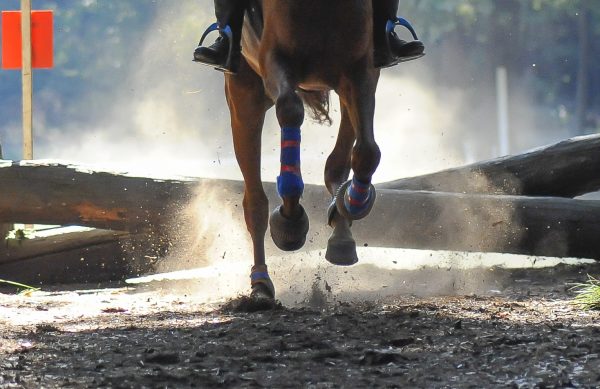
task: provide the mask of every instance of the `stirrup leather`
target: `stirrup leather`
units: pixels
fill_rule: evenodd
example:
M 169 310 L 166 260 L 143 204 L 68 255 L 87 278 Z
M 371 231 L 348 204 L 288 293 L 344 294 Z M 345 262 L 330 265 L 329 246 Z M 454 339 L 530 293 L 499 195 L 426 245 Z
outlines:
M 231 27 L 228 25 L 221 27 L 219 23 L 215 22 L 208 27 L 203 34 L 199 42 L 198 46 L 202 46 L 206 38 L 211 32 L 218 31 L 222 34 L 226 36 L 228 39 L 229 46 L 228 50 L 228 54 L 226 62 L 223 67 L 226 69 L 231 69 L 231 65 L 233 50 L 233 33 Z

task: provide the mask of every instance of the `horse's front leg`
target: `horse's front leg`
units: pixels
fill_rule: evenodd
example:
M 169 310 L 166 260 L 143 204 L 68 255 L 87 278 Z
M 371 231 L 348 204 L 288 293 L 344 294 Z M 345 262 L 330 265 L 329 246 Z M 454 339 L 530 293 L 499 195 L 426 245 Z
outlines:
M 235 154 L 243 176 L 245 185 L 243 203 L 245 221 L 253 243 L 254 265 L 251 271 L 252 296 L 274 299 L 275 293 L 273 284 L 269 277 L 265 260 L 265 252 L 264 239 L 267 228 L 268 216 L 268 201 L 262 185 L 260 170 L 261 166 L 261 136 L 265 113 L 272 104 L 265 93 L 261 78 L 247 65 L 246 61 L 242 59 L 238 75 L 226 75 L 225 90 L 231 116 L 231 123 Z
M 280 174 L 277 178 L 277 189 L 283 204 L 274 210 L 269 220 L 271 235 L 275 244 L 284 251 L 292 251 L 300 249 L 304 245 L 309 227 L 309 220 L 304 208 L 299 204 L 304 188 L 301 172 L 300 153 L 301 132 L 300 128 L 304 120 L 304 107 L 301 99 L 296 92 L 296 83 L 291 74 L 292 74 L 284 59 L 279 57 L 274 50 L 268 53 L 263 65 L 266 77 L 264 82 L 267 92 L 275 103 L 277 119 L 281 128 Z
M 350 120 L 354 129 L 356 142 L 352 150 L 351 163 L 352 170 L 354 174 L 352 180 L 345 183 L 340 187 L 336 196 L 337 210 L 345 217 L 350 220 L 356 220 L 366 217 L 369 213 L 375 201 L 375 188 L 371 183 L 373 175 L 379 164 L 381 155 L 380 150 L 374 138 L 374 129 L 375 95 L 379 72 L 372 67 L 364 63 L 359 63 L 356 68 L 350 70 L 343 79 L 338 92 L 344 105 L 348 108 Z

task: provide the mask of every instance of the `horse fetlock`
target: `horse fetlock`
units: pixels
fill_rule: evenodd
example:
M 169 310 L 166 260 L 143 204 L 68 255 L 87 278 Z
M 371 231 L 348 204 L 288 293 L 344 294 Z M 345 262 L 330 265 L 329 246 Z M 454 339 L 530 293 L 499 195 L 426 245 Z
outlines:
M 370 183 L 365 183 L 353 178 L 352 180 L 345 183 L 339 188 L 336 198 L 336 206 L 339 213 L 346 218 L 350 220 L 359 220 L 367 216 L 371 211 L 376 199 L 376 191 L 374 186 Z
M 337 209 L 337 197 L 333 197 L 332 201 L 327 210 L 328 225 L 336 230 L 336 231 L 340 229 L 342 224 L 343 224 L 345 228 L 349 230 L 352 225 L 352 220 L 346 218 L 339 213 Z
M 254 266 L 252 269 L 250 278 L 251 278 L 252 295 L 271 298 L 274 299 L 275 295 L 275 290 L 274 285 L 268 273 L 267 266 L 265 265 L 258 266 Z
M 278 192 L 281 197 L 301 197 L 303 193 L 304 189 L 304 184 L 301 176 L 297 174 L 290 172 L 282 172 L 277 178 L 277 188 Z
M 364 179 L 373 175 L 379 165 L 381 158 L 381 151 L 377 143 L 372 141 L 368 142 L 361 142 L 356 144 L 352 153 L 352 170 L 355 176 Z

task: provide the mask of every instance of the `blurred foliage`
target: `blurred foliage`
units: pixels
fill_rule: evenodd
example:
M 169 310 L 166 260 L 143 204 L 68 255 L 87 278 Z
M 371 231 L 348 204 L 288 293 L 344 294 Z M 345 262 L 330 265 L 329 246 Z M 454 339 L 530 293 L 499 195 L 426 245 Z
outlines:
M 600 107 L 600 95 L 594 92 L 600 89 L 600 47 L 597 43 L 600 37 L 600 2 L 593 0 L 438 0 L 434 1 L 412 0 L 402 0 L 400 13 L 416 21 L 421 38 L 428 44 L 428 51 L 434 55 L 441 48 L 449 45 L 449 50 L 456 51 L 458 47 L 461 52 L 457 56 L 461 64 L 446 62 L 458 59 L 449 57 L 435 58 L 440 66 L 454 67 L 463 65 L 465 74 L 475 75 L 488 74 L 493 77 L 493 68 L 499 65 L 506 66 L 513 80 L 528 85 L 541 103 L 556 106 L 564 105 L 570 113 L 575 110 L 578 67 L 581 57 L 578 27 L 582 17 L 587 17 L 589 22 L 588 38 L 591 43 L 587 49 L 589 94 L 587 112 L 591 115 Z M 589 125 L 597 129 L 600 119 L 596 116 Z M 464 78 L 445 81 L 465 85 Z M 585 7 L 587 14 L 583 13 Z
M 85 120 L 85 113 L 80 104 L 88 104 L 107 99 L 94 99 L 94 95 L 110 93 L 111 89 L 122 83 L 127 71 L 116 71 L 128 66 L 128 59 L 136 53 L 134 43 L 143 40 L 147 25 L 153 20 L 155 9 L 154 2 L 144 1 L 71 0 L 67 1 L 33 0 L 33 9 L 50 9 L 54 11 L 54 21 L 55 67 L 51 70 L 39 70 L 35 72 L 34 86 L 36 93 L 41 90 L 47 93 L 48 107 L 45 112 L 46 120 L 56 122 L 68 117 L 72 120 Z M 19 101 L 20 97 L 20 89 L 15 90 L 15 86 L 19 87 L 20 71 L 1 71 L 0 76 L 0 96 Z M 2 9 L 19 9 L 18 1 L 2 0 L 13 5 Z M 5 106 L 0 109 L 15 110 Z
M 436 84 L 469 89 L 469 79 L 492 79 L 495 66 L 507 66 L 512 79 L 530 87 L 540 103 L 555 107 L 562 106 L 570 113 L 574 111 L 580 53 L 578 27 L 583 7 L 587 7 L 590 20 L 589 39 L 592 43 L 589 48 L 589 112 L 598 111 L 600 96 L 594 92 L 600 89 L 600 45 L 596 44 L 600 37 L 600 2 L 595 0 L 402 0 L 399 13 L 412 21 L 427 47 L 429 62 L 440 75 L 450 68 L 461 70 L 436 80 Z M 94 99 L 95 95 L 106 95 L 123 83 L 130 72 L 130 60 L 139 55 L 138 43 L 153 36 L 147 31 L 159 9 L 164 11 L 165 7 L 179 7 L 182 3 L 151 0 L 34 0 L 34 8 L 55 10 L 55 68 L 49 71 L 36 71 L 35 87 L 45 108 L 44 119 L 47 123 L 54 125 L 66 120 L 85 123 L 87 110 L 81 108 L 102 100 L 109 103 L 111 99 Z M 20 106 L 19 71 L 0 71 L 0 127 L 21 120 L 13 114 Z M 18 9 L 18 0 L 2 0 L 2 9 Z M 197 42 L 189 42 L 190 51 Z M 211 2 L 206 1 L 206 7 L 212 7 Z M 97 111 L 106 108 L 96 105 Z

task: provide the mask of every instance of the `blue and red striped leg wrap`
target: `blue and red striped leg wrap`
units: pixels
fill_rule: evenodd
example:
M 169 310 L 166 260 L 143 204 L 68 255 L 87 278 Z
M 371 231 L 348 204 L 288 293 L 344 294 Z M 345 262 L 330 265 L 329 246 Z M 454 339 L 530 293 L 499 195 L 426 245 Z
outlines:
M 270 277 L 268 273 L 267 265 L 260 265 L 258 266 L 253 266 L 251 272 L 251 285 L 254 286 L 258 284 L 264 284 L 274 297 L 275 291 L 274 286 Z
M 281 139 L 281 159 L 280 157 L 281 167 L 280 174 L 277 178 L 277 187 L 279 195 L 282 197 L 291 196 L 289 197 L 301 196 L 304 189 L 304 185 L 301 174 L 300 151 L 301 133 L 299 128 L 283 128 Z
M 353 176 L 352 182 L 348 188 L 344 197 L 344 204 L 349 213 L 355 215 L 360 213 L 366 209 L 369 203 L 370 197 L 370 192 L 371 182 L 366 183 L 360 181 Z

